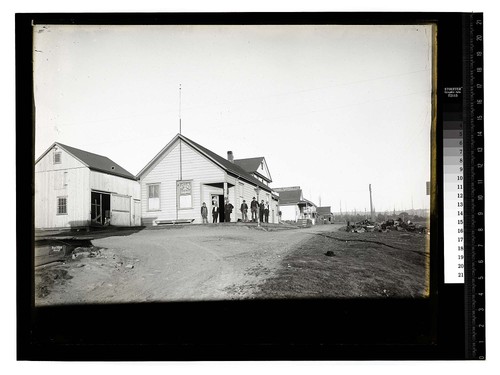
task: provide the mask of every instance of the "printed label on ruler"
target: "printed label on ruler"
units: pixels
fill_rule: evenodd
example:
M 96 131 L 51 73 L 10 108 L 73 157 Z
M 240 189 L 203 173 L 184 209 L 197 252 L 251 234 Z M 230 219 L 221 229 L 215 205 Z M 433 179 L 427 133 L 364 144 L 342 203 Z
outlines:
M 463 124 L 460 114 L 447 114 L 450 116 L 445 116 L 443 127 L 443 168 L 444 174 L 443 178 L 444 182 L 444 261 L 445 283 L 464 283 L 464 218 L 463 179 L 464 175 L 463 166 Z M 456 92 L 456 90 L 450 90 L 450 92 Z

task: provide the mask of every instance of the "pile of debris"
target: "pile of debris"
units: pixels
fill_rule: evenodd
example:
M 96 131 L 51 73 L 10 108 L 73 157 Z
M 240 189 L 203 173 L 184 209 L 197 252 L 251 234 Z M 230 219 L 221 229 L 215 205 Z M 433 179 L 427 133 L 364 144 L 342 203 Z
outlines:
M 381 223 L 373 222 L 367 219 L 362 221 L 353 223 L 347 222 L 346 227 L 341 229 L 342 230 L 353 233 L 376 232 L 387 232 L 392 230 L 401 231 L 421 233 L 428 233 L 428 229 L 424 226 L 414 223 L 409 220 L 405 221 L 400 218 L 396 220 L 389 219 Z
M 378 223 L 372 222 L 370 220 L 366 219 L 367 220 L 359 221 L 361 222 L 352 223 L 348 221 L 347 223 L 346 230 L 348 232 L 356 233 L 373 232 L 379 229 L 379 227 Z
M 101 253 L 101 249 L 97 247 L 93 246 L 89 247 L 78 247 L 73 250 L 71 255 L 71 259 L 76 260 L 76 259 L 87 258 L 95 258 L 93 257 L 99 258 L 103 256 Z
M 405 221 L 400 218 L 396 220 L 388 220 L 384 222 L 379 226 L 382 231 L 392 230 L 412 232 L 423 233 L 427 233 L 427 228 L 419 224 L 416 224 L 409 220 Z

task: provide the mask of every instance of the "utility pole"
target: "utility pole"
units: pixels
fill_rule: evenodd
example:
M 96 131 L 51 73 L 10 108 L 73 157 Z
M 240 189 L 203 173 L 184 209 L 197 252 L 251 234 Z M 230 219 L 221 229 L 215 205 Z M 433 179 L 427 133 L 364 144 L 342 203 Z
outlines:
M 371 183 L 370 185 L 369 183 L 370 202 L 370 207 L 371 219 L 372 223 L 374 221 L 373 212 L 372 195 Z

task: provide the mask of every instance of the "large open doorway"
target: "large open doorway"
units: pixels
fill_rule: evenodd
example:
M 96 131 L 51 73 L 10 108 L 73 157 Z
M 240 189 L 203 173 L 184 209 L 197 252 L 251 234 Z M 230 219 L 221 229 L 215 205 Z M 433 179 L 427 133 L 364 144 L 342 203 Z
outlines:
M 225 215 L 224 214 L 224 207 L 225 203 L 224 200 L 224 195 L 219 195 L 219 222 L 222 223 L 224 222 Z
M 211 194 L 211 196 L 212 206 L 216 205 L 218 209 L 218 222 L 224 222 L 224 197 L 223 195 L 215 194 Z
M 110 194 L 91 191 L 91 220 L 92 224 L 105 225 L 109 223 L 110 219 L 110 212 L 111 214 L 110 207 Z

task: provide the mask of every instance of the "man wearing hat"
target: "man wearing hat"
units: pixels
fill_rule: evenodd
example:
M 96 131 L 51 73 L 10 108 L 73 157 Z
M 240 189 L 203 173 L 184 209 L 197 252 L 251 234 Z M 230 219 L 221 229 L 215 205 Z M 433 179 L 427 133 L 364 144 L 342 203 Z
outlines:
M 226 201 L 224 207 L 224 221 L 226 222 L 230 222 L 231 220 L 230 216 L 232 212 L 233 208 L 233 206 L 230 202 L 228 198 L 226 198 Z
M 257 202 L 255 197 L 253 197 L 250 207 L 251 209 L 252 218 L 252 222 L 256 222 L 257 220 L 257 214 L 258 206 L 258 202 Z
M 248 220 L 247 212 L 248 210 L 248 205 L 247 205 L 245 200 L 243 200 L 243 204 L 242 202 L 240 209 L 242 213 L 242 220 L 243 222 L 247 222 Z
M 261 223 L 264 222 L 264 213 L 265 207 L 264 200 L 262 200 L 259 206 L 259 218 Z

